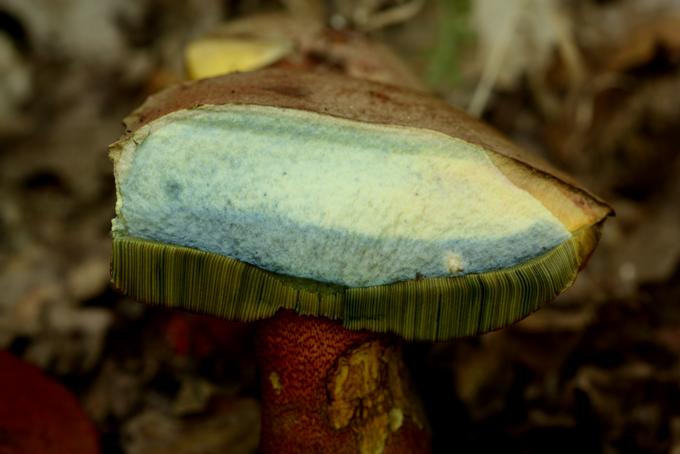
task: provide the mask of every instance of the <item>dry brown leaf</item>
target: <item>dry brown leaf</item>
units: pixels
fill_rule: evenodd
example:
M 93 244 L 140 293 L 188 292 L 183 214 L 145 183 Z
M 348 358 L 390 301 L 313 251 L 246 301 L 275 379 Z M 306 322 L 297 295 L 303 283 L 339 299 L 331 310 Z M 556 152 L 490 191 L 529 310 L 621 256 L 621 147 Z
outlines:
M 618 47 L 610 53 L 604 67 L 611 71 L 621 71 L 640 66 L 651 61 L 660 50 L 665 51 L 671 59 L 676 60 L 680 55 L 680 13 L 676 16 L 661 16 L 652 21 L 642 24 L 632 31 L 621 41 L 617 43 Z
M 259 436 L 259 406 L 253 399 L 242 399 L 226 403 L 211 413 L 195 417 L 190 420 L 177 418 L 155 410 L 147 410 L 128 422 L 125 427 L 125 449 L 128 454 L 163 454 L 171 452 L 178 454 L 210 454 L 218 452 L 227 452 L 236 454 L 255 453 Z

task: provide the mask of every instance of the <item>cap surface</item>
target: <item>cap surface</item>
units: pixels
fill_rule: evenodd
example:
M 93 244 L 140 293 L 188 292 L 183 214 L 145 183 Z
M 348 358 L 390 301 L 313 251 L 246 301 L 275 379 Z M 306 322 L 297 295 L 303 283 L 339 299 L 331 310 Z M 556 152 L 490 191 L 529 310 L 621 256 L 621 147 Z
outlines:
M 130 131 L 112 147 L 118 195 L 114 224 L 113 283 L 125 292 L 143 301 L 187 308 L 232 319 L 250 320 L 268 317 L 282 306 L 306 314 L 341 319 L 346 327 L 395 332 L 407 338 L 440 339 L 473 334 L 504 326 L 530 313 L 570 285 L 597 242 L 600 222 L 609 214 L 610 208 L 587 192 L 553 175 L 547 166 L 533 161 L 497 133 L 454 109 L 421 93 L 338 76 L 274 70 L 221 77 L 179 86 L 153 97 L 126 121 Z

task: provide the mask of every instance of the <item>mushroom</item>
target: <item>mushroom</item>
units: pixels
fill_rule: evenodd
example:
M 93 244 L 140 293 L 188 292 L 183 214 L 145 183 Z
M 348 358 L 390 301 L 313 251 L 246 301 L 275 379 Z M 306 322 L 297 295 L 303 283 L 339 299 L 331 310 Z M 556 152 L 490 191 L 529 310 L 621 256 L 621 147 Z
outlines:
M 113 221 L 112 284 L 139 301 L 199 312 L 231 320 L 260 321 L 256 340 L 262 387 L 261 452 L 428 452 L 430 443 L 428 428 L 400 358 L 399 339 L 438 341 L 500 329 L 526 316 L 570 286 L 596 246 L 604 219 L 612 212 L 605 203 L 513 145 L 496 132 L 441 101 L 419 92 L 331 74 L 267 70 L 184 83 L 153 96 L 126 120 L 127 133 L 111 147 L 117 187 L 116 217 Z

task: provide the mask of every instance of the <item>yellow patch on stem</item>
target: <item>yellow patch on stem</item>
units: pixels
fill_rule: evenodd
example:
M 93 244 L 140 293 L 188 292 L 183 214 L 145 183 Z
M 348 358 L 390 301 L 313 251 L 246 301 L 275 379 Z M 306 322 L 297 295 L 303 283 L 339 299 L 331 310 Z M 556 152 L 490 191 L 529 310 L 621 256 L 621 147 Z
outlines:
M 407 388 L 404 375 L 404 366 L 396 349 L 392 347 L 386 347 L 376 340 L 364 344 L 344 355 L 339 359 L 327 385 L 329 393 L 328 415 L 333 428 L 339 430 L 349 426 L 357 433 L 359 449 L 362 454 L 379 454 L 383 452 L 389 434 L 400 429 L 406 417 L 410 418 L 417 426 L 422 427 L 422 418 L 419 414 L 419 409 L 412 399 L 406 392 Z
M 277 395 L 280 394 L 283 388 L 279 375 L 275 372 L 271 372 L 269 376 L 269 380 L 273 389 Z

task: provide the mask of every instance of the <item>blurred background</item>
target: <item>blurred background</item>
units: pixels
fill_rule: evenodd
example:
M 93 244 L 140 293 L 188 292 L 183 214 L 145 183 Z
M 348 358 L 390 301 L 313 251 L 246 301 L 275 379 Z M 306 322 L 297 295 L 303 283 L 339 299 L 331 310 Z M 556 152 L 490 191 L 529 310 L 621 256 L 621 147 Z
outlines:
M 115 193 L 107 146 L 124 131 L 120 120 L 152 93 L 176 82 L 213 73 L 272 65 L 338 72 L 427 89 L 486 121 L 516 141 L 574 176 L 613 205 L 618 215 L 606 223 L 601 244 L 573 288 L 549 306 L 512 327 L 480 337 L 433 345 L 407 344 L 404 351 L 433 426 L 435 453 L 503 451 L 507 453 L 584 452 L 621 453 L 651 452 L 680 454 L 680 69 L 680 0 L 0 0 L 0 348 L 37 366 L 73 393 L 97 429 L 103 453 L 249 453 L 257 447 L 259 411 L 257 377 L 250 344 L 251 327 L 141 305 L 117 294 L 109 288 L 110 229 Z

